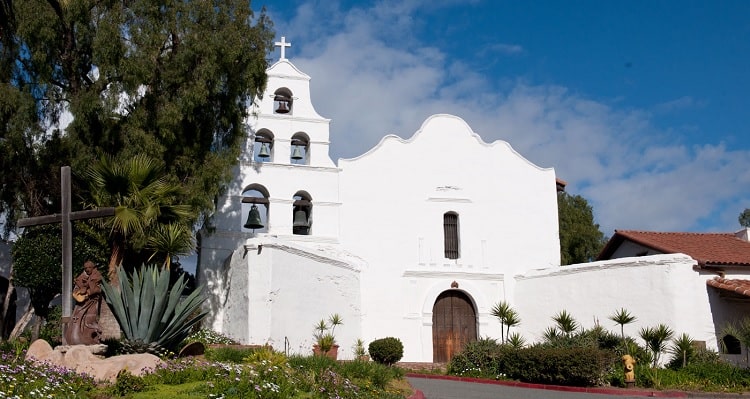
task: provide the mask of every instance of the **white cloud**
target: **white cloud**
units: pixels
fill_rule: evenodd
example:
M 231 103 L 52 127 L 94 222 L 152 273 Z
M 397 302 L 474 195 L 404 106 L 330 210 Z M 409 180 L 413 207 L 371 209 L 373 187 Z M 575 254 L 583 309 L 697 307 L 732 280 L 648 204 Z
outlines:
M 331 118 L 331 154 L 333 158 L 357 156 L 371 148 L 387 133 L 409 138 L 428 116 L 435 113 L 450 113 L 461 117 L 488 142 L 500 139 L 507 141 L 522 155 L 539 166 L 555 168 L 559 177 L 569 182 L 569 192 L 583 195 L 592 205 L 604 233 L 611 236 L 614 229 L 673 230 L 735 230 L 739 212 L 750 204 L 750 152 L 729 149 L 721 145 L 691 147 L 676 137 L 671 129 L 657 129 L 651 121 L 655 113 L 698 106 L 702 103 L 688 96 L 656 106 L 653 110 L 623 108 L 614 97 L 609 103 L 594 100 L 560 86 L 541 85 L 509 77 L 497 79 L 479 74 L 459 60 L 451 59 L 438 48 L 419 43 L 410 33 L 411 26 L 419 25 L 419 2 L 383 3 L 368 9 L 358 8 L 342 11 L 336 3 L 327 2 L 319 4 L 306 3 L 298 8 L 295 17 L 289 21 L 275 20 L 277 32 L 295 44 L 288 58 L 312 77 L 311 86 L 314 106 L 321 115 Z M 524 51 L 519 43 L 505 48 L 506 52 Z
M 706 102 L 698 101 L 690 96 L 684 96 L 682 97 L 654 105 L 654 111 L 660 113 L 666 113 L 693 108 L 704 107 Z
M 488 47 L 488 50 L 504 54 L 512 55 L 513 54 L 519 54 L 525 52 L 522 46 L 514 44 L 496 43 Z

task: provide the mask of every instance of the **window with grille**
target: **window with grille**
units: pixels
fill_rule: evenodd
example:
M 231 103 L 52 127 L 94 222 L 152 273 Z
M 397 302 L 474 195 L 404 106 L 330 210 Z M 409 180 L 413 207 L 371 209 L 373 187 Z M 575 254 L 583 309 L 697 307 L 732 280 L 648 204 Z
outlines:
M 449 259 L 458 259 L 460 255 L 459 247 L 460 248 L 458 224 L 458 214 L 454 212 L 448 212 L 444 214 L 444 249 L 445 257 Z

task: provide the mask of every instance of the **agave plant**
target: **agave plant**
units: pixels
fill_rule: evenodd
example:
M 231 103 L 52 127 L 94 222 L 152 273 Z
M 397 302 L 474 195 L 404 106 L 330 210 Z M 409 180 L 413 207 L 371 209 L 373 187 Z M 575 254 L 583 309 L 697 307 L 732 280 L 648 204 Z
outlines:
M 154 266 L 144 266 L 141 272 L 135 270 L 129 278 L 121 267 L 117 269 L 119 289 L 105 282 L 102 285 L 105 296 L 124 334 L 123 353 L 152 353 L 161 356 L 175 349 L 189 334 L 191 330 L 207 313 L 199 310 L 204 300 L 200 287 L 182 300 L 181 295 L 187 283 L 183 274 L 170 289 L 170 274 L 168 270 L 160 270 Z

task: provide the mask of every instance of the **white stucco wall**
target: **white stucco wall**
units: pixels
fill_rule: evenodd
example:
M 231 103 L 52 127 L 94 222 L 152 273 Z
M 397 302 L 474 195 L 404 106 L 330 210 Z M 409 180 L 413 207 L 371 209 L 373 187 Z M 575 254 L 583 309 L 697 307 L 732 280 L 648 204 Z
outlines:
M 539 270 L 516 276 L 516 294 L 512 303 L 519 313 L 523 323 L 517 329 L 528 341 L 539 341 L 545 329 L 554 324 L 552 317 L 562 310 L 566 310 L 585 328 L 593 327 L 597 321 L 602 326 L 619 334 L 619 326 L 607 318 L 623 307 L 638 319 L 624 327 L 625 334 L 638 339 L 638 331 L 643 327 L 654 327 L 662 322 L 674 330 L 676 334 L 688 333 L 693 339 L 705 341 L 708 348 L 717 349 L 712 309 L 709 303 L 709 290 L 705 282 L 714 276 L 693 270 L 696 261 L 684 254 L 669 254 L 611 260 Z
M 406 140 L 393 136 L 386 136 L 377 147 L 357 158 L 339 161 L 341 172 L 341 243 L 344 248 L 365 258 L 371 267 L 362 272 L 363 329 L 367 340 L 397 335 L 405 344 L 404 361 L 430 361 L 432 357 L 432 307 L 440 292 L 451 289 L 453 280 L 474 301 L 478 318 L 478 335 L 483 336 L 499 336 L 499 324 L 488 315 L 491 307 L 505 297 L 508 281 L 504 277 L 533 267 L 559 265 L 556 189 L 554 170 L 537 167 L 518 154 L 505 142 L 484 143 L 461 118 L 450 115 L 436 115 L 429 118 L 412 138 Z M 452 211 L 459 213 L 460 257 L 455 260 L 444 258 L 443 214 Z
M 352 358 L 351 347 L 361 335 L 360 285 L 358 260 L 339 251 L 321 247 L 314 248 L 287 242 L 271 237 L 260 237 L 249 240 L 233 254 L 223 269 L 213 273 L 215 283 L 209 286 L 209 295 L 216 304 L 206 321 L 212 328 L 246 344 L 268 344 L 281 351 L 288 350 L 292 353 L 309 354 L 312 350 L 314 326 L 321 319 L 327 319 L 330 314 L 337 313 L 343 318 L 344 325 L 337 327 L 335 335 L 340 346 L 341 358 Z
M 553 169 L 540 168 L 519 155 L 505 142 L 484 143 L 461 118 L 450 115 L 436 115 L 427 119 L 420 130 L 409 141 L 393 136 L 386 136 L 377 147 L 357 158 L 339 160 L 342 210 L 341 245 L 384 267 L 402 270 L 409 266 L 426 265 L 442 268 L 519 272 L 534 267 L 559 265 L 559 246 L 555 174 Z M 444 258 L 443 213 L 453 210 L 459 214 L 461 256 L 456 261 Z M 376 240 L 362 238 L 376 236 Z

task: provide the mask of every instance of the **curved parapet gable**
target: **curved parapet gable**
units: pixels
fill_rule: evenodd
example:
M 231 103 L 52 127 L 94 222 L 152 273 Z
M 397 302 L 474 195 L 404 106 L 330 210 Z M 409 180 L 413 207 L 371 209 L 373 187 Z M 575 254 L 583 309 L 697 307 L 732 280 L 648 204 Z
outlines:
M 541 170 L 553 170 L 553 168 L 547 168 L 541 167 L 535 164 L 516 151 L 508 142 L 501 140 L 496 140 L 490 143 L 485 142 L 480 135 L 473 131 L 466 121 L 457 116 L 449 114 L 436 114 L 429 117 L 423 122 L 421 126 L 410 138 L 406 139 L 400 137 L 394 134 L 387 135 L 382 138 L 379 143 L 366 152 L 356 157 L 339 159 L 339 166 L 343 163 L 356 161 L 365 158 L 392 144 L 407 144 L 419 142 L 424 136 L 429 136 L 433 139 L 444 140 L 456 140 L 465 139 L 469 137 L 473 138 L 477 143 L 486 148 L 503 147 L 529 165 Z
M 536 265 L 558 265 L 560 257 L 557 206 L 557 184 L 554 168 L 542 168 L 528 161 L 504 141 L 486 143 L 459 117 L 440 114 L 428 118 L 411 138 L 405 139 L 392 135 L 386 136 L 377 146 L 357 158 L 339 159 L 342 227 L 348 234 L 341 237 L 343 245 L 353 245 L 355 253 L 369 253 L 374 257 L 381 257 L 385 248 L 424 267 L 471 269 L 494 273 L 505 273 L 523 270 Z M 378 245 L 374 247 L 356 237 L 378 236 Z M 446 219 L 445 215 L 455 215 L 455 222 Z M 373 233 L 377 227 L 383 229 L 380 233 Z M 362 216 L 377 214 L 375 218 Z M 410 226 L 403 229 L 393 226 Z
M 310 88 L 309 86 L 311 77 L 300 70 L 286 58 L 278 61 L 268 68 L 266 73 L 268 77 L 267 88 L 263 99 L 256 102 L 256 105 L 261 112 L 266 115 L 274 115 L 273 108 L 274 97 L 277 90 L 283 88 L 289 91 L 294 98 L 294 105 L 295 109 L 293 113 L 295 117 L 328 122 L 329 120 L 323 117 L 315 110 L 311 100 Z

